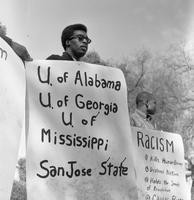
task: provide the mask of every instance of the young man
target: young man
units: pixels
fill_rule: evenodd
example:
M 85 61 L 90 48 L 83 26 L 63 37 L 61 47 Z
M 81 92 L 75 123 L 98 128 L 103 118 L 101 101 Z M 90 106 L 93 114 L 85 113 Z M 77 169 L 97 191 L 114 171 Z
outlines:
M 91 42 L 87 35 L 87 28 L 85 25 L 81 24 L 72 24 L 74 25 L 70 25 L 65 28 L 62 33 L 61 38 L 62 45 L 65 51 L 62 55 L 52 55 L 47 58 L 49 60 L 64 60 L 79 61 L 86 53 L 88 49 L 88 44 L 92 43 Z

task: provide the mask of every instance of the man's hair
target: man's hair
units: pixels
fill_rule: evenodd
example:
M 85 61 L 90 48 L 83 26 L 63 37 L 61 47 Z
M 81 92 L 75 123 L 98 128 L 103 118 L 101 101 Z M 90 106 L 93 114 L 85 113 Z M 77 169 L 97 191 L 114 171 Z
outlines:
M 66 41 L 72 37 L 75 30 L 81 30 L 87 33 L 87 27 L 85 25 L 81 24 L 72 24 L 74 25 L 70 25 L 65 28 L 62 33 L 61 38 L 62 45 L 65 50 L 66 50 Z
M 150 100 L 155 100 L 155 97 L 153 96 L 154 95 L 146 91 L 143 91 L 139 93 L 136 98 L 136 103 L 137 107 L 143 105 L 143 104 L 147 104 Z

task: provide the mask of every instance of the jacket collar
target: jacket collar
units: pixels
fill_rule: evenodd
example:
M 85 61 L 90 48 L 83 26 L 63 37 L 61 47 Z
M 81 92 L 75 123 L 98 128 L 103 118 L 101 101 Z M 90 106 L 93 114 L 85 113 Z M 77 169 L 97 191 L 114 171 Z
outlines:
M 61 56 L 66 56 L 66 54 L 69 58 L 70 59 L 73 61 L 77 61 L 74 57 L 67 52 L 63 52 L 63 55 Z
M 138 109 L 136 109 L 136 113 L 142 118 L 146 120 L 147 120 L 147 115 L 145 113 Z

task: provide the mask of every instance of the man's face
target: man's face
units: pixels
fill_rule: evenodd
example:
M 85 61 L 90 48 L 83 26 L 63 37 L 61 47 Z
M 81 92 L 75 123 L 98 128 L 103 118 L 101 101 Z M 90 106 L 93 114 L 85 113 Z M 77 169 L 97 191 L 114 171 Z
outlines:
M 154 115 L 156 112 L 156 100 L 154 99 L 150 100 L 149 101 L 147 107 L 147 114 Z
M 78 59 L 84 56 L 86 53 L 88 49 L 88 45 L 90 42 L 89 38 L 87 36 L 86 32 L 85 32 L 81 30 L 75 30 L 73 36 L 70 38 L 69 43 L 69 47 L 72 53 L 75 57 L 75 58 L 79 58 Z

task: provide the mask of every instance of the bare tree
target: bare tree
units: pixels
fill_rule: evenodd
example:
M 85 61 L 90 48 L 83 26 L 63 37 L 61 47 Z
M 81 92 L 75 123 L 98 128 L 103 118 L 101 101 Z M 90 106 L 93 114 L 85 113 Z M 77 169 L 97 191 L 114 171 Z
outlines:
M 93 64 L 106 65 L 105 60 L 104 62 L 96 51 L 91 51 L 87 53 L 86 56 L 85 55 L 82 59 L 82 61 L 87 62 Z
M 157 128 L 164 131 L 181 133 L 185 144 L 185 149 L 189 149 L 191 145 L 190 142 L 193 136 L 194 128 L 194 83 L 194 66 L 189 55 L 185 50 L 185 47 L 182 42 L 182 45 L 178 44 L 173 44 L 164 52 L 156 52 L 154 55 L 144 48 L 138 51 L 133 55 L 118 62 L 110 61 L 103 62 L 105 65 L 121 69 L 125 77 L 128 91 L 128 102 L 129 110 L 132 112 L 135 107 L 135 100 L 137 93 L 143 90 L 146 90 L 153 93 L 157 99 L 157 113 L 154 118 L 155 123 L 157 124 Z M 87 62 L 98 64 L 103 63 L 97 52 L 93 52 L 87 55 Z M 189 113 L 190 118 L 185 118 L 185 113 Z M 193 96 L 189 95 L 193 92 Z

